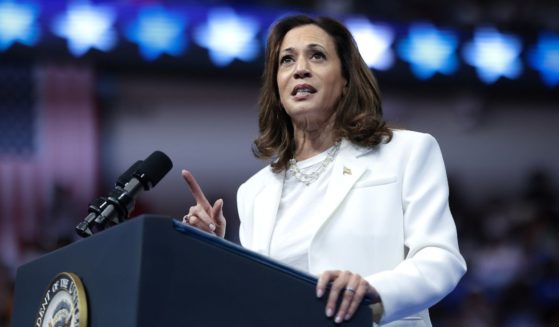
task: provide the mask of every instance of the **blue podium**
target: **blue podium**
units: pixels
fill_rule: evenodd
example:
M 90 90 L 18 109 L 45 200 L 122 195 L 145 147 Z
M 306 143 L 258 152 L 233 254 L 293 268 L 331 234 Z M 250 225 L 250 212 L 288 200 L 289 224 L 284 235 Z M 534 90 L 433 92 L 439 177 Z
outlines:
M 45 301 L 45 292 L 55 277 L 62 272 L 72 273 L 79 278 L 85 291 L 87 302 L 87 317 L 85 321 L 88 327 L 131 326 L 217 326 L 221 327 L 230 326 L 336 326 L 332 319 L 325 318 L 325 299 L 316 299 L 315 294 L 316 279 L 227 241 L 181 224 L 167 217 L 145 215 L 130 220 L 48 254 L 19 268 L 17 273 L 12 326 L 34 326 Z M 352 320 L 342 323 L 346 326 L 372 326 L 372 314 L 369 306 L 363 303 Z M 85 326 L 84 321 L 80 321 L 80 326 Z

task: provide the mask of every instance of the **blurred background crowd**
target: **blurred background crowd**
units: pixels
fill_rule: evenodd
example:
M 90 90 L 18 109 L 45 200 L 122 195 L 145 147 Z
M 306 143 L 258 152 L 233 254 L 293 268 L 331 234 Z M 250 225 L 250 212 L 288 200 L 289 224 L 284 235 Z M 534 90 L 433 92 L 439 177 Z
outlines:
M 460 246 L 470 269 L 455 291 L 431 310 L 434 326 L 559 326 L 559 152 L 554 145 L 559 138 L 559 2 L 504 0 L 415 1 L 293 0 L 237 1 L 213 0 L 204 2 L 139 0 L 74 2 L 70 1 L 0 0 L 0 327 L 9 326 L 17 267 L 42 255 L 79 240 L 73 227 L 87 215 L 88 202 L 111 191 L 115 179 L 135 161 L 145 158 L 154 150 L 163 150 L 174 161 L 174 168 L 154 190 L 140 196 L 133 216 L 146 212 L 181 218 L 193 201 L 179 174 L 181 168 L 191 169 L 211 199 L 224 198 L 229 240 L 238 243 L 235 195 L 238 185 L 267 163 L 252 158 L 251 143 L 257 132 L 256 104 L 263 58 L 263 44 L 269 24 L 282 15 L 297 12 L 335 16 L 349 26 L 381 86 L 385 116 L 393 126 L 431 133 L 440 143 L 449 177 L 452 211 L 457 224 Z

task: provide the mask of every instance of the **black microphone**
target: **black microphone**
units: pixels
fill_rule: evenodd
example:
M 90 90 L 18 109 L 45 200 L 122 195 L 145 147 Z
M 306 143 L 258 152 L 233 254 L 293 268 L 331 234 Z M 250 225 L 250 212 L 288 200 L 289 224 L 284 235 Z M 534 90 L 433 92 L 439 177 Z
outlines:
M 120 187 L 124 187 L 131 179 L 132 178 L 134 173 L 139 169 L 144 161 L 142 160 L 138 160 L 131 166 L 122 174 L 119 176 L 115 184 L 115 187 L 120 186 Z
M 107 197 L 99 197 L 90 204 L 88 210 L 89 214 L 81 223 L 76 226 L 76 231 L 80 236 L 85 237 L 92 235 L 94 225 L 98 229 L 105 229 L 109 223 L 117 224 L 125 220 L 133 209 L 135 204 L 135 199 L 142 191 L 146 191 L 156 186 L 161 179 L 172 169 L 172 162 L 169 157 L 160 151 L 155 151 L 143 161 L 137 161 L 120 176 L 115 183 L 115 187 Z
M 79 235 L 83 237 L 89 236 L 93 234 L 92 226 L 91 225 L 102 212 L 110 205 L 106 197 L 98 197 L 89 204 L 88 210 L 89 214 L 85 219 L 76 226 L 76 230 Z M 128 182 L 133 178 L 133 174 L 139 169 L 143 162 L 142 160 L 138 160 L 131 166 L 121 175 L 118 178 L 115 184 L 115 188 L 124 188 L 127 182 Z M 99 229 L 104 229 L 102 228 L 96 228 Z

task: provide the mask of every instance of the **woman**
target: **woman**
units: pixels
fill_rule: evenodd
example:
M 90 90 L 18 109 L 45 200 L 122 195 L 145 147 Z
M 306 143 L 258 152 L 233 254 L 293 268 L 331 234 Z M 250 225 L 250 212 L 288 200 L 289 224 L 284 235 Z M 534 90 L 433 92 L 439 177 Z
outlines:
M 326 305 L 326 314 L 338 323 L 351 318 L 365 295 L 374 301 L 375 322 L 383 324 L 399 320 L 395 325 L 430 325 L 427 309 L 451 291 L 465 272 L 466 266 L 458 248 L 456 230 L 448 205 L 448 188 L 442 156 L 434 138 L 426 134 L 388 129 L 383 121 L 378 88 L 374 77 L 362 59 L 350 32 L 340 23 L 328 18 L 313 19 L 306 16 L 290 16 L 279 21 L 273 28 L 268 38 L 263 87 L 261 91 L 259 120 L 260 134 L 254 145 L 255 156 L 273 160 L 271 164 L 253 176 L 239 188 L 237 202 L 240 221 L 240 239 L 243 246 L 319 276 L 316 290 L 318 298 L 325 294 L 327 283 L 332 282 Z M 223 200 L 219 200 L 212 206 L 206 199 L 190 172 L 183 171 L 183 176 L 191 188 L 197 203 L 182 220 L 187 223 L 222 237 L 225 232 L 225 219 L 222 213 Z M 343 300 L 336 306 L 339 296 Z

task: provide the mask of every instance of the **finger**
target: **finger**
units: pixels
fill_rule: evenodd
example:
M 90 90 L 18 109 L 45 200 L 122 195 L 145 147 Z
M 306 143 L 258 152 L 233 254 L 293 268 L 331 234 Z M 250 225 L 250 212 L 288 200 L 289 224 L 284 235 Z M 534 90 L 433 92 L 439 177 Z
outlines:
M 181 174 L 188 185 L 194 197 L 196 202 L 201 205 L 206 209 L 210 209 L 211 207 L 200 186 L 197 182 L 193 175 L 188 171 L 183 169 L 181 172 Z
M 316 294 L 317 298 L 321 298 L 325 292 L 328 283 L 331 279 L 335 278 L 335 273 L 331 271 L 324 271 L 319 277 L 316 288 Z
M 351 273 L 347 272 L 344 272 L 339 274 L 339 275 L 334 281 L 330 290 L 326 307 L 326 315 L 331 318 L 336 310 L 337 301 L 342 292 L 347 284 Z
M 213 234 L 215 234 L 209 227 L 209 226 L 198 217 L 193 215 L 194 216 L 190 216 L 189 221 L 189 225 L 206 232 Z
M 186 224 L 189 224 L 189 218 L 190 218 L 188 214 L 186 215 L 182 218 L 182 222 Z
M 223 207 L 223 200 L 221 199 L 216 200 L 216 201 L 211 209 L 211 215 L 214 219 L 214 221 L 216 221 L 223 215 L 222 211 Z
M 216 228 L 215 223 L 213 220 L 206 212 L 201 206 L 197 205 L 198 206 L 192 207 L 189 211 L 189 223 L 194 226 L 209 232 L 213 232 Z
M 361 302 L 369 290 L 370 286 L 368 282 L 366 280 L 362 279 L 359 286 L 356 290 L 355 294 L 344 318 L 346 320 L 347 320 L 351 319 L 358 308 Z
M 345 286 L 340 295 L 342 299 L 336 314 L 335 322 L 340 323 L 346 318 L 347 312 L 350 305 L 354 300 L 356 296 L 356 292 L 358 288 L 361 277 L 356 274 L 351 274 L 348 282 Z
M 226 224 L 225 219 L 223 215 L 223 201 L 222 199 L 218 199 L 214 204 L 211 209 L 211 216 L 215 224 L 214 229 L 214 231 L 218 232 L 217 228 L 221 229 L 219 230 L 220 236 L 225 236 L 220 234 L 222 234 L 222 229 L 224 235 L 225 226 Z

